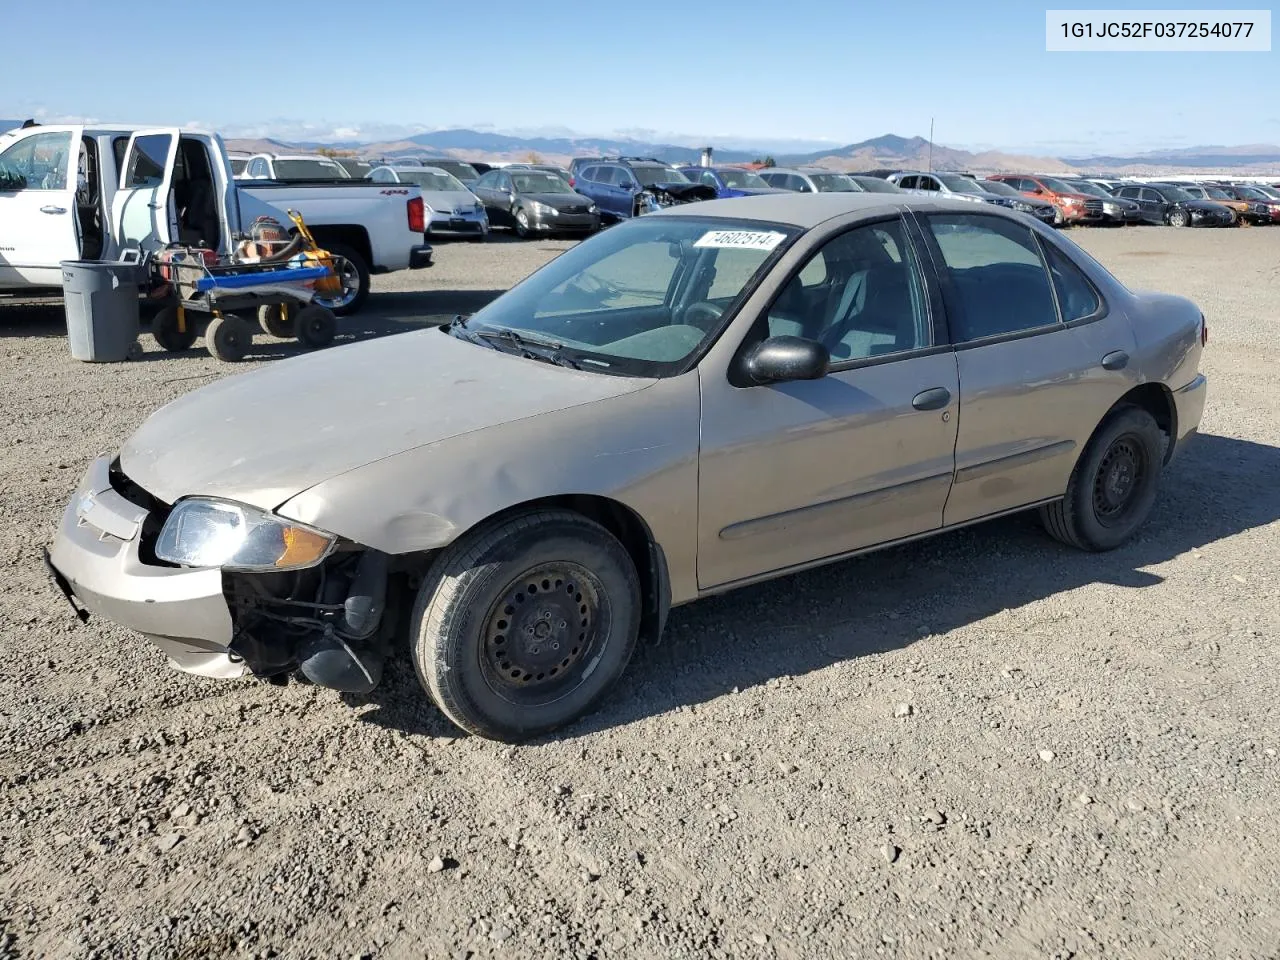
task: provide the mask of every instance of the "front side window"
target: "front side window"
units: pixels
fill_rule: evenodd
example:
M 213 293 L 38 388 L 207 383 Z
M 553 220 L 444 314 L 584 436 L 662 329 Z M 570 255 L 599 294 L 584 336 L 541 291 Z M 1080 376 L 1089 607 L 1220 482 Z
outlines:
M 511 330 L 537 353 L 538 345 L 554 344 L 561 356 L 588 370 L 657 377 L 671 373 L 718 333 L 723 320 L 799 231 L 794 228 L 765 222 L 683 217 L 637 217 L 565 252 L 473 316 L 455 335 L 482 340 L 500 349 L 521 352 L 520 341 L 510 337 Z
M 865 359 L 923 348 L 932 344 L 925 290 L 915 251 L 907 239 L 901 221 L 895 220 L 855 228 L 825 243 L 786 286 L 770 308 L 767 319 L 769 336 L 789 335 L 817 341 L 827 346 L 833 363 Z
M 67 188 L 67 172 L 72 146 L 72 132 L 65 131 L 33 134 L 18 141 L 0 155 L 0 191 L 37 190 L 61 190 Z
M 146 188 L 159 186 L 163 182 L 169 151 L 173 141 L 173 136 L 168 134 L 151 134 L 136 137 L 133 142 L 133 146 L 125 176 L 125 186 L 129 188 Z
M 951 288 L 950 316 L 953 340 L 958 343 L 1029 330 L 1059 322 L 1050 280 L 1031 228 L 999 217 L 970 214 L 929 215 L 926 220 L 940 249 Z

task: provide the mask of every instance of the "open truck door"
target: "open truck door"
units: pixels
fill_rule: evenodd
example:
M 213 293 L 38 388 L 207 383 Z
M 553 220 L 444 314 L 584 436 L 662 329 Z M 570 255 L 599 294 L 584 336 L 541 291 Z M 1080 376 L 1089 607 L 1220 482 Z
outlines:
M 173 235 L 172 217 L 173 213 L 172 187 L 180 134 L 178 128 L 159 128 L 139 131 L 133 134 L 126 149 L 119 188 L 113 200 L 111 221 L 115 226 L 118 249 L 122 252 L 130 249 L 159 250 L 169 243 Z
M 81 251 L 77 207 L 77 190 L 81 188 L 79 173 L 83 126 L 36 126 L 19 132 L 0 147 L 0 289 L 38 286 L 61 287 L 61 261 L 80 259 Z

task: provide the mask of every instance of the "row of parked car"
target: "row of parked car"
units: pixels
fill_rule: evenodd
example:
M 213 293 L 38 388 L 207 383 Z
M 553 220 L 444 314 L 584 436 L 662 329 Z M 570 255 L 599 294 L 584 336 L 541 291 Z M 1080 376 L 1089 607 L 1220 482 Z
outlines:
M 882 169 L 859 173 L 844 173 L 817 166 L 755 168 L 738 165 L 673 165 L 652 157 L 575 157 L 568 168 L 546 163 L 510 163 L 499 166 L 450 158 L 332 158 L 315 155 L 276 156 L 263 154 L 231 158 L 238 179 L 358 179 L 418 185 L 425 201 L 428 236 L 485 240 L 493 227 L 508 227 L 520 236 L 593 233 L 602 223 L 632 218 L 671 204 L 765 193 L 871 192 L 925 194 L 1004 206 L 1057 226 L 1117 224 L 1156 224 L 1180 227 L 1280 223 L 1280 185 L 1219 181 L 1161 182 L 1001 173 L 981 177 L 965 173 Z

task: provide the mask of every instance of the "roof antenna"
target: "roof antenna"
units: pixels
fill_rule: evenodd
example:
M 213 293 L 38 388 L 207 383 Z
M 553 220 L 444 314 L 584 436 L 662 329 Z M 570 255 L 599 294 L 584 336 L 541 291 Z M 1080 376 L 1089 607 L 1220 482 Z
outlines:
M 932 151 L 934 132 L 934 118 L 931 117 L 928 151 L 928 168 L 927 172 L 931 173 L 932 166 L 931 165 Z

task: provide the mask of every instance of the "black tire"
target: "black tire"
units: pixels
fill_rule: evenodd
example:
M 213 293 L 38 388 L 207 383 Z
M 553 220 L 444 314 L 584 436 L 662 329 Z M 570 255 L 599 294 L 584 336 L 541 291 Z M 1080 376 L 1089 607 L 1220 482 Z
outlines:
M 410 628 L 414 662 L 421 683 L 446 716 L 466 732 L 492 739 L 515 743 L 560 728 L 584 715 L 597 704 L 626 668 L 637 643 L 641 613 L 640 587 L 636 570 L 624 547 L 605 528 L 574 512 L 536 509 L 481 528 L 447 548 L 439 557 L 419 590 Z
M 271 336 L 282 339 L 291 339 L 295 336 L 297 308 L 295 304 L 284 303 L 280 304 L 268 304 L 260 306 L 257 313 L 258 323 L 263 332 Z
M 332 343 L 337 331 L 337 319 L 332 311 L 316 303 L 312 303 L 298 311 L 294 322 L 295 334 L 299 342 L 306 347 L 314 349 L 327 346 Z
M 1063 543 L 1083 550 L 1106 551 L 1120 546 L 1145 522 L 1157 497 L 1164 452 L 1164 436 L 1153 417 L 1140 407 L 1126 406 L 1116 410 L 1101 423 L 1086 447 L 1071 476 L 1063 499 L 1040 509 L 1041 521 L 1048 533 Z
M 185 329 L 179 330 L 177 306 L 169 305 L 163 307 L 156 313 L 151 322 L 153 334 L 159 345 L 167 352 L 180 352 L 191 348 L 197 337 L 196 326 L 189 312 L 185 312 L 184 325 Z
M 527 239 L 532 233 L 528 215 L 524 208 L 520 207 L 512 211 L 514 230 L 517 236 L 522 239 Z
M 328 243 L 317 240 L 320 246 L 340 259 L 338 266 L 341 273 L 349 271 L 344 279 L 344 284 L 348 292 L 337 298 L 316 298 L 316 302 L 328 308 L 337 316 L 348 316 L 358 311 L 369 295 L 371 276 L 370 268 L 364 257 L 351 247 L 338 242 Z
M 237 362 L 243 359 L 252 341 L 252 328 L 243 320 L 234 314 L 224 314 L 213 318 L 206 329 L 205 334 L 206 349 L 216 359 L 226 362 Z
M 1170 212 L 1168 218 L 1169 225 L 1177 228 L 1187 227 L 1190 223 L 1190 217 L 1186 210 L 1178 208 Z

